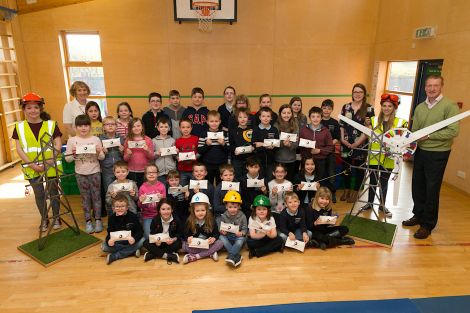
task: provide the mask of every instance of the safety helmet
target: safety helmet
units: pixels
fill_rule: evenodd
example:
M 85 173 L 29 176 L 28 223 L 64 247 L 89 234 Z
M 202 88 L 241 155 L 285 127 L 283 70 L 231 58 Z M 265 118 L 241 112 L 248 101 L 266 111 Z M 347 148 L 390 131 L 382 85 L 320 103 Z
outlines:
M 242 201 L 240 194 L 236 191 L 231 190 L 227 192 L 223 199 L 223 202 L 226 203 L 226 202 L 239 203 L 240 203 L 241 205 Z
M 267 207 L 271 206 L 270 201 L 268 197 L 264 195 L 260 195 L 256 196 L 253 202 L 253 207 L 262 206 Z
M 33 92 L 30 92 L 24 95 L 23 96 L 20 101 L 20 103 L 23 107 L 26 103 L 27 102 L 35 102 L 41 105 L 44 105 L 44 98 Z
M 205 194 L 200 192 L 195 194 L 194 194 L 192 198 L 191 199 L 191 204 L 196 203 L 205 203 L 210 204 L 210 202 L 208 196 Z

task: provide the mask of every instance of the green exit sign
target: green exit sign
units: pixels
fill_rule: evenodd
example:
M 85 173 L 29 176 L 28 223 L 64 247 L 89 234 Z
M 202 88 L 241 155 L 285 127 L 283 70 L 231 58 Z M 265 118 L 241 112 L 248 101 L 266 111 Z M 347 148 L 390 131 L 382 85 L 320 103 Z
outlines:
M 433 38 L 436 36 L 436 27 L 431 27 L 423 27 L 415 29 L 414 35 L 414 39 L 418 39 Z

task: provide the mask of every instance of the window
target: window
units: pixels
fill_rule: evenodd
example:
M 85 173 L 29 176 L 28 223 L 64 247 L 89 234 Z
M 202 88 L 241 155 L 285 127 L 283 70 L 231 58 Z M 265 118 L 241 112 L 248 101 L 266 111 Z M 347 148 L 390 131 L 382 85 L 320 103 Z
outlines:
M 416 61 L 394 61 L 388 63 L 387 77 L 386 80 L 385 93 L 396 94 L 400 97 L 400 104 L 397 111 L 396 116 L 404 119 L 408 121 L 410 116 L 411 109 L 417 68 L 418 62 Z
M 92 99 L 100 105 L 102 116 L 106 116 L 106 97 L 104 74 L 101 55 L 100 40 L 99 34 L 91 33 L 61 32 L 60 40 L 63 53 L 64 68 L 66 77 L 67 93 L 72 83 L 79 80 L 84 82 L 90 87 L 91 93 L 88 99 Z

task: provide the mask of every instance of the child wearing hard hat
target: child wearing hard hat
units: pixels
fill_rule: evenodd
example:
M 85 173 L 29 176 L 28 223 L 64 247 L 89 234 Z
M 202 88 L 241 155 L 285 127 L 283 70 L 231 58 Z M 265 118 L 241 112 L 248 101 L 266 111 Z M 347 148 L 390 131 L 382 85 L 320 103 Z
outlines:
M 16 123 L 13 131 L 12 138 L 16 144 L 16 150 L 21 160 L 22 158 L 24 178 L 29 181 L 34 192 L 37 207 L 41 216 L 41 222 L 40 227 L 41 231 L 46 232 L 49 227 L 48 209 L 46 191 L 43 183 L 46 176 L 52 178 L 57 177 L 56 169 L 53 165 L 55 159 L 58 171 L 62 170 L 61 159 L 55 158 L 52 150 L 48 149 L 41 153 L 41 139 L 48 140 L 48 137 L 42 137 L 48 134 L 56 150 L 56 154 L 60 153 L 61 147 L 61 138 L 62 134 L 56 122 L 51 120 L 49 115 L 44 110 L 44 99 L 35 93 L 30 92 L 24 95 L 20 100 L 20 104 L 26 120 Z M 61 228 L 61 220 L 59 216 L 60 206 L 58 184 L 58 180 L 51 181 L 47 184 L 54 220 L 52 227 L 55 229 Z
M 218 261 L 218 251 L 223 247 L 223 243 L 219 240 L 219 234 L 218 229 L 210 208 L 210 204 L 208 196 L 204 193 L 198 192 L 192 197 L 190 207 L 190 215 L 188 218 L 184 234 L 183 250 L 187 253 L 182 260 L 184 264 L 208 257 L 212 258 L 214 261 Z M 194 247 L 194 241 L 200 243 L 206 239 L 208 244 L 208 249 Z
M 221 216 L 220 221 L 219 229 L 221 236 L 218 238 L 223 242 L 224 246 L 228 252 L 228 255 L 225 261 L 234 267 L 238 267 L 241 263 L 243 259 L 240 252 L 246 240 L 247 226 L 247 222 L 245 214 L 241 210 L 242 199 L 238 192 L 232 190 L 227 192 L 223 200 L 225 204 L 226 210 Z
M 257 195 L 253 202 L 253 207 L 252 214 L 249 219 L 248 225 L 249 231 L 249 236 L 247 240 L 247 244 L 249 249 L 249 258 L 256 257 L 261 257 L 273 252 L 283 252 L 284 243 L 277 233 L 275 221 L 271 214 L 270 206 L 271 206 L 269 198 L 264 195 Z

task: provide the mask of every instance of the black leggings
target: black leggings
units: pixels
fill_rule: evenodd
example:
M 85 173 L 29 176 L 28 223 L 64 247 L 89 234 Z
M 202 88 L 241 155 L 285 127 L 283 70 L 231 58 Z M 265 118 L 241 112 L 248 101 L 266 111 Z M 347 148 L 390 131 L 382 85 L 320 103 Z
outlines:
M 158 258 L 163 258 L 161 257 L 165 254 L 163 253 L 169 253 L 178 252 L 179 248 L 180 250 L 182 246 L 181 240 L 177 240 L 170 245 L 163 243 L 162 242 L 160 246 L 158 246 L 154 243 L 150 243 L 149 240 L 145 240 L 143 244 L 144 247 L 153 255 Z
M 334 238 L 340 238 L 345 236 L 349 231 L 348 227 L 344 226 L 330 226 L 332 227 L 327 227 L 323 229 L 315 229 L 312 233 L 312 238 L 320 243 L 330 244 L 330 238 L 333 236 L 328 236 L 337 230 L 340 233 Z
M 278 236 L 274 238 L 270 238 L 266 236 L 261 239 L 257 239 L 247 238 L 247 245 L 250 250 L 255 256 L 260 257 L 264 256 L 270 253 L 280 251 L 283 246 L 283 240 Z

